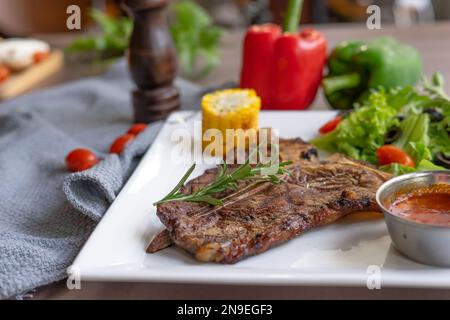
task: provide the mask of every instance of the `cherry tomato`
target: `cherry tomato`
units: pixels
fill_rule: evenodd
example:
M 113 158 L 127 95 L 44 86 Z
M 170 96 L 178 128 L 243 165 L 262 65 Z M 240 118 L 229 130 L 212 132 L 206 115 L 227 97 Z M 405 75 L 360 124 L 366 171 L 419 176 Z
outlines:
M 5 81 L 8 77 L 9 79 L 10 73 L 9 69 L 5 66 L 0 64 L 0 83 L 4 81 Z
M 135 139 L 135 135 L 127 133 L 117 138 L 113 143 L 110 148 L 110 152 L 113 153 L 119 154 L 124 150 L 128 143 Z
M 319 130 L 319 132 L 323 134 L 333 131 L 338 125 L 342 120 L 342 118 L 341 116 L 337 116 L 323 125 Z
M 79 149 L 75 149 L 68 154 L 65 159 L 68 170 L 75 172 L 82 171 L 90 168 L 97 164 L 99 160 L 95 154 L 91 150 L 82 148 L 77 148 Z
M 132 134 L 136 136 L 140 134 L 141 132 L 147 128 L 147 124 L 143 123 L 137 123 L 130 127 L 130 128 L 127 132 L 128 134 Z
M 412 158 L 404 151 L 402 149 L 392 145 L 383 145 L 382 147 L 378 148 L 377 152 L 376 152 L 379 164 L 382 165 L 387 165 L 393 163 L 397 163 L 402 165 L 411 167 L 415 167 L 415 164 Z
M 36 52 L 35 54 L 34 52 L 33 59 L 34 63 L 38 63 L 44 60 L 49 56 L 49 52 Z

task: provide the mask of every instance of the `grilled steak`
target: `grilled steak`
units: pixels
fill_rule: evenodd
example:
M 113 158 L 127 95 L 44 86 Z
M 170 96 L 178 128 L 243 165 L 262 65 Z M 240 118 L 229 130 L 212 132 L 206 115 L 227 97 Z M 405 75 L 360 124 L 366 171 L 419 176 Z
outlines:
M 317 149 L 299 138 L 295 138 L 293 139 L 279 139 L 279 153 L 280 161 L 292 161 L 293 163 L 306 160 L 313 161 L 317 161 Z M 168 230 L 164 230 L 157 234 L 156 234 L 148 246 L 146 250 L 147 253 L 154 253 L 170 246 L 173 244 L 172 239 Z M 191 192 L 196 189 L 205 185 L 211 181 L 217 172 L 214 168 L 213 170 L 207 170 L 205 174 L 193 180 L 184 188 L 184 192 Z M 232 164 L 229 169 L 232 170 L 234 166 Z M 239 186 L 244 187 L 244 183 Z M 212 172 L 212 175 L 207 174 Z
M 234 263 L 246 257 L 263 252 L 298 235 L 304 231 L 331 223 L 351 212 L 370 210 L 378 210 L 375 200 L 375 193 L 379 185 L 391 176 L 370 166 L 349 159 L 340 155 L 335 155 L 320 163 L 315 157 L 312 147 L 300 140 L 283 140 L 280 144 L 281 159 L 295 161 L 290 167 L 292 175 L 285 178 L 285 183 L 275 184 L 265 182 L 242 186 L 245 190 L 222 206 L 214 207 L 205 204 L 175 201 L 158 205 L 157 215 L 168 230 L 168 234 L 175 244 L 193 254 L 198 260 L 225 263 Z M 212 181 L 217 173 L 217 169 L 211 169 L 189 183 L 183 188 L 183 192 L 190 193 Z M 166 238 L 164 234 L 159 236 L 159 240 Z

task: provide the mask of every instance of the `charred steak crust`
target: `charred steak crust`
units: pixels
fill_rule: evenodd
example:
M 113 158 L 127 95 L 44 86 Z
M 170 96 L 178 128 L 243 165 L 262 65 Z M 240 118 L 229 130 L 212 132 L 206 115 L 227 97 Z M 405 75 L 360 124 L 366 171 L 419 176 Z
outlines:
M 315 147 L 299 138 L 292 139 L 280 139 L 279 143 L 280 161 L 288 161 L 297 162 L 303 160 L 317 161 L 317 150 Z
M 174 243 L 192 254 L 200 261 L 208 261 L 222 263 L 234 263 L 246 257 L 260 253 L 288 240 L 309 229 L 329 224 L 353 211 L 379 211 L 374 198 L 377 187 L 391 176 L 362 163 L 353 161 L 343 156 L 335 155 L 323 162 L 301 160 L 312 148 L 301 140 L 291 145 L 289 141 L 289 153 L 284 154 L 286 160 L 293 156 L 299 159 L 291 165 L 292 176 L 286 178 L 286 182 L 281 184 L 261 183 L 240 200 L 218 208 L 204 204 L 184 202 L 171 202 L 158 205 L 157 215 L 166 227 Z M 210 182 L 215 176 L 218 170 L 212 169 L 187 184 L 183 191 L 188 193 Z M 279 149 L 283 153 L 283 144 Z M 299 152 L 293 152 L 292 148 Z

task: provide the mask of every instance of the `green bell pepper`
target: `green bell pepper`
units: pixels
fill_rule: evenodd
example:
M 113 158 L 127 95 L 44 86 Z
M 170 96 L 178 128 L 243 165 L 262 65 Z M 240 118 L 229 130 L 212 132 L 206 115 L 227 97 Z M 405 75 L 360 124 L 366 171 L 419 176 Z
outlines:
M 388 37 L 382 37 L 369 42 L 359 41 L 346 41 L 339 44 L 332 51 L 328 59 L 328 75 L 323 79 L 322 84 L 326 98 L 332 107 L 336 109 L 351 109 L 355 102 L 362 101 L 366 98 L 371 89 L 381 87 L 388 89 L 394 88 L 399 86 L 414 85 L 421 76 L 422 72 L 422 65 L 421 58 L 417 50 L 412 47 L 399 43 L 395 39 Z

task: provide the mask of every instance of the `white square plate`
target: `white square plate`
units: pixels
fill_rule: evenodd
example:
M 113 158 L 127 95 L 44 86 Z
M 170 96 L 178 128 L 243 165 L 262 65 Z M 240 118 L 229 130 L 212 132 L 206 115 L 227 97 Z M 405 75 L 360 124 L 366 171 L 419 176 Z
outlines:
M 174 246 L 154 254 L 146 254 L 145 249 L 153 235 L 163 228 L 151 203 L 163 197 L 177 182 L 190 165 L 175 163 L 171 155 L 174 144 L 170 137 L 176 128 L 193 132 L 194 120 L 200 120 L 200 113 L 192 116 L 192 112 L 176 112 L 170 117 L 137 168 L 91 236 L 74 262 L 80 273 L 82 280 L 110 281 L 173 282 L 231 284 L 334 286 L 363 286 L 380 283 L 382 287 L 413 287 L 450 288 L 450 269 L 436 268 L 416 263 L 404 257 L 393 248 L 382 218 L 368 218 L 366 214 L 354 214 L 326 227 L 310 231 L 262 254 L 248 258 L 233 265 L 224 265 L 200 263 L 181 249 Z M 308 140 L 315 136 L 320 126 L 334 116 L 335 112 L 273 112 L 263 111 L 260 116 L 260 127 L 279 128 L 281 138 L 299 137 Z M 191 177 L 201 174 L 207 166 L 199 164 Z

